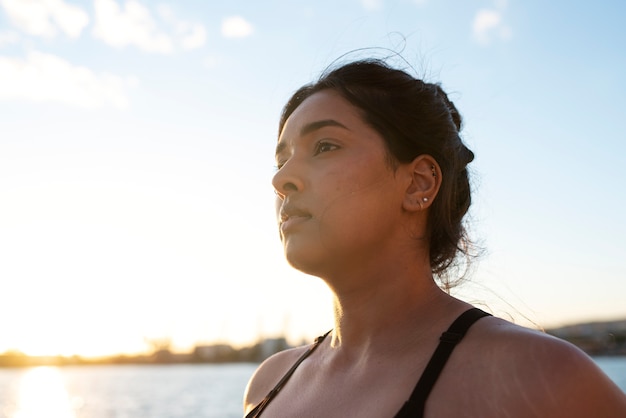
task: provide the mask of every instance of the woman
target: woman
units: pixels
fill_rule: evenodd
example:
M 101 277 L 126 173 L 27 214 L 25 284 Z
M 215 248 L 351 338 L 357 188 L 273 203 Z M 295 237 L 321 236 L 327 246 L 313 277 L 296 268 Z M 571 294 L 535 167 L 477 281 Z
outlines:
M 490 316 L 447 294 L 434 280 L 442 280 L 444 289 L 449 285 L 447 279 L 469 249 L 462 222 L 471 202 L 467 167 L 474 155 L 460 140 L 461 117 L 440 86 L 422 82 L 375 59 L 350 63 L 325 74 L 317 83 L 299 89 L 285 106 L 280 122 L 276 159 L 279 168 L 272 182 L 278 197 L 278 223 L 286 257 L 291 266 L 323 279 L 334 294 L 335 326 L 331 332 L 317 339 L 315 344 L 278 353 L 264 362 L 252 377 L 244 397 L 247 417 L 289 418 L 298 417 L 501 417 L 626 417 L 626 397 L 580 350 L 562 341 Z

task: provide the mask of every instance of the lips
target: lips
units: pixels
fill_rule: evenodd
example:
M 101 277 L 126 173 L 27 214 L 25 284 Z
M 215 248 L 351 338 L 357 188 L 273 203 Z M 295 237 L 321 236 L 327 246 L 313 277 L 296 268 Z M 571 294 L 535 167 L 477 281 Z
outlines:
M 310 219 L 311 219 L 311 214 L 308 212 L 300 208 L 290 204 L 286 203 L 281 207 L 280 214 L 279 222 L 280 230 L 284 232 Z

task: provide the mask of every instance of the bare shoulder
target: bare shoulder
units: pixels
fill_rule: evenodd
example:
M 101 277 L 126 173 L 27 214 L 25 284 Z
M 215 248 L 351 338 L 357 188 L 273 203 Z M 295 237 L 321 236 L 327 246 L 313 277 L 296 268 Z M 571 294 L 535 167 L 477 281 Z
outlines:
M 571 418 L 582 417 L 626 417 L 626 396 L 599 368 L 592 359 L 574 345 L 536 330 L 525 328 L 497 318 L 489 318 L 477 323 L 463 351 L 465 359 L 473 358 L 472 374 L 481 377 L 481 384 L 487 392 L 498 397 L 503 404 L 498 405 L 498 409 L 521 411 L 519 416 L 566 416 Z
M 282 351 L 273 355 L 261 363 L 250 379 L 247 386 L 244 397 L 244 408 L 246 414 L 263 400 L 263 399 L 275 386 L 291 367 L 307 350 L 308 346 L 293 348 Z

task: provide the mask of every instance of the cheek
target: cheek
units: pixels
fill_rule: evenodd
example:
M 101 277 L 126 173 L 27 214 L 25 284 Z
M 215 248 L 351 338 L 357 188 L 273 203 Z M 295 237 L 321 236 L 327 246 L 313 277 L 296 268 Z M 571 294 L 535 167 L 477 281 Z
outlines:
M 370 193 L 376 193 L 377 191 L 388 187 L 393 177 L 393 173 L 377 158 L 364 158 L 353 162 L 347 166 L 338 168 L 330 172 L 326 173 L 327 183 L 333 185 L 333 192 L 337 198 L 356 196 L 361 194 Z
M 364 238 L 369 233 L 383 226 L 392 215 L 396 206 L 392 177 L 388 171 L 379 170 L 372 172 L 370 167 L 370 171 L 362 170 L 366 175 L 360 174 L 337 176 L 329 194 L 333 197 L 328 200 L 321 217 L 320 228 L 320 235 L 324 243 L 328 246 L 345 238 L 352 239 Z

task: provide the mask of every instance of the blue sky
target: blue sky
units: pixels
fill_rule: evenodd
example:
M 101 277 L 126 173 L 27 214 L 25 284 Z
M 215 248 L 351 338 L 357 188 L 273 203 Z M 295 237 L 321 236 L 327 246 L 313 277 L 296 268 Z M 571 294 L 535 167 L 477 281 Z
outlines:
M 457 294 L 523 324 L 551 325 L 626 317 L 625 190 L 626 53 L 624 2 L 538 1 L 367 0 L 310 2 L 79 0 L 0 0 L 0 316 L 3 320 L 0 350 L 17 349 L 33 354 L 52 353 L 93 355 L 144 350 L 144 339 L 171 338 L 176 348 L 186 349 L 198 343 L 228 340 L 240 345 L 285 331 L 294 342 L 315 336 L 332 326 L 330 295 L 321 281 L 291 270 L 283 260 L 274 222 L 274 196 L 270 185 L 277 121 L 282 106 L 295 89 L 310 81 L 338 57 L 353 50 L 352 57 L 385 56 L 385 49 L 399 50 L 418 76 L 441 82 L 465 118 L 464 137 L 477 156 L 472 166 L 476 190 L 470 224 L 472 235 L 486 250 Z

